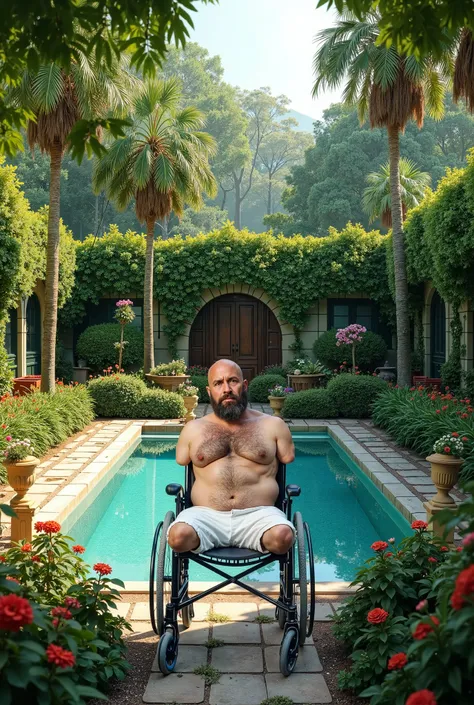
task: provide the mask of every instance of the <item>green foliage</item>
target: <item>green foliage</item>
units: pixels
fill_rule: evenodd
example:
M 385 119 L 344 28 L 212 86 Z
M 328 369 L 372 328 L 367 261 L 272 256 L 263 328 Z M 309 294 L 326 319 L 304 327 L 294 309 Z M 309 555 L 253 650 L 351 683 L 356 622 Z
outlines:
M 222 228 L 224 224 L 229 218 L 228 212 L 216 206 L 205 206 L 199 211 L 189 208 L 185 210 L 183 215 L 178 224 L 169 231 L 170 236 L 180 235 L 183 237 L 194 237 L 200 234 L 205 233 Z
M 25 703 L 41 702 L 45 705 L 60 705 L 73 702 L 83 705 L 90 697 L 105 699 L 104 694 L 111 679 L 123 679 L 130 665 L 125 660 L 124 630 L 130 627 L 124 619 L 113 614 L 121 595 L 115 586 L 125 587 L 120 580 L 107 578 L 99 573 L 98 577 L 87 577 L 88 567 L 70 545 L 71 539 L 59 533 L 60 525 L 55 522 L 36 523 L 37 533 L 29 543 L 22 542 L 9 549 L 3 556 L 4 562 L 0 564 L 0 600 L 20 600 L 23 608 L 31 611 L 19 629 L 2 628 L 2 669 L 0 677 L 0 700 L 4 702 Z M 59 648 L 60 654 L 69 660 L 63 666 L 55 666 L 48 660 L 48 647 L 52 644 Z M 104 564 L 96 564 L 97 568 L 105 568 L 105 572 L 111 572 L 111 568 Z M 17 582 L 9 581 L 7 576 L 12 576 Z M 85 550 L 80 545 L 76 549 Z
M 372 405 L 378 396 L 385 391 L 387 385 L 384 381 L 377 377 L 369 376 L 362 376 L 349 373 L 343 373 L 331 379 L 327 386 L 327 391 L 330 397 L 337 408 L 340 416 L 351 418 L 367 418 L 371 416 Z
M 86 360 L 89 367 L 96 371 L 101 372 L 117 364 L 118 352 L 114 345 L 120 341 L 121 324 L 105 323 L 87 327 L 79 337 L 76 350 L 78 357 Z M 137 365 L 142 361 L 144 340 L 142 331 L 134 326 L 127 326 L 124 330 L 124 342 L 128 343 L 124 347 L 122 364 L 125 369 Z
M 221 675 L 220 671 L 211 665 L 209 664 L 204 664 L 194 669 L 193 673 L 197 675 L 201 675 L 207 686 L 218 683 Z
M 399 389 L 387 387 L 374 402 L 372 416 L 374 423 L 388 431 L 398 444 L 415 450 L 422 455 L 426 456 L 432 453 L 434 442 L 444 435 L 456 432 L 462 437 L 468 437 L 467 450 L 461 473 L 461 480 L 474 479 L 474 432 L 472 408 L 469 401 L 457 399 L 450 394 L 444 394 L 428 391 L 423 388 Z
M 287 373 L 287 366 L 277 365 L 268 365 L 258 374 L 262 375 L 266 375 L 270 374 L 275 375 L 286 377 Z
M 285 377 L 277 375 L 259 375 L 251 381 L 248 387 L 248 393 L 250 402 L 264 403 L 268 403 L 269 390 L 276 385 L 281 385 L 286 386 L 286 381 Z
M 350 347 L 345 345 L 336 346 L 336 328 L 323 333 L 313 344 L 313 354 L 324 364 L 331 369 L 338 368 L 344 361 L 351 365 L 351 357 L 352 353 Z M 361 370 L 370 371 L 385 361 L 387 351 L 387 347 L 383 338 L 379 335 L 368 330 L 362 337 L 362 341 L 357 344 L 356 353 L 356 361 L 357 365 Z
M 474 369 L 471 369 L 465 374 L 464 383 L 467 398 L 474 400 Z
M 58 341 L 56 345 L 56 352 L 55 375 L 57 379 L 65 384 L 69 384 L 72 382 L 73 374 L 73 364 L 71 361 L 66 359 L 65 354 L 64 348 L 61 342 Z
M 168 363 L 162 363 L 156 366 L 150 370 L 150 374 L 161 376 L 165 376 L 184 375 L 186 372 L 186 364 L 184 359 L 180 358 L 172 361 Z
M 201 375 L 191 375 L 191 384 L 198 388 L 198 403 L 209 403 L 209 396 L 206 388 L 208 384 L 208 380 L 207 376 Z
M 157 389 L 149 389 L 142 380 L 135 376 L 119 374 L 92 379 L 88 386 L 88 390 L 95 404 L 95 409 L 98 416 L 105 417 L 132 418 L 182 418 L 186 414 L 182 397 L 176 394 Z
M 185 330 L 186 321 L 193 320 L 203 289 L 244 281 L 252 286 L 260 287 L 280 305 L 280 318 L 300 329 L 304 326 L 309 309 L 317 299 L 324 298 L 336 290 L 342 293 L 364 292 L 373 300 L 389 302 L 390 294 L 386 285 L 385 238 L 375 231 L 366 233 L 361 226 L 348 225 L 341 233 L 333 230 L 327 238 L 299 237 L 287 238 L 236 230 L 231 224 L 226 224 L 221 230 L 187 240 L 176 238 L 155 242 L 154 275 L 154 295 L 161 303 L 167 322 L 164 327 L 172 354 L 176 353 L 176 340 Z M 131 233 L 121 234 L 113 227 L 110 232 L 100 239 L 89 238 L 78 246 L 75 290 L 65 317 L 69 323 L 77 322 L 83 316 L 85 301 L 97 302 L 106 292 L 114 291 L 119 281 L 121 291 L 139 291 L 143 289 L 145 246 L 144 237 Z
M 327 389 L 312 389 L 294 393 L 287 396 L 284 404 L 283 413 L 286 418 L 311 418 L 315 419 L 322 418 L 333 418 L 338 416 L 338 407 L 329 393 Z

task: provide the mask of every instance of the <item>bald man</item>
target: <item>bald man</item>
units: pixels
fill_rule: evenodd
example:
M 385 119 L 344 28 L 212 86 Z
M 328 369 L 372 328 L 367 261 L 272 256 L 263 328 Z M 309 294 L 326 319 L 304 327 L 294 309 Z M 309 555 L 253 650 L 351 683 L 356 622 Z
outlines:
M 294 459 L 294 445 L 287 425 L 283 420 L 248 408 L 247 391 L 248 383 L 237 364 L 229 360 L 219 360 L 209 369 L 207 390 L 214 413 L 184 425 L 177 445 L 176 458 L 179 465 L 186 465 L 192 460 L 195 477 L 191 497 L 193 506 L 181 512 L 168 531 L 168 544 L 177 552 L 202 552 L 221 546 L 239 546 L 262 552 L 285 554 L 294 543 L 295 529 L 284 513 L 274 506 L 279 490 L 276 478 L 278 462 L 291 463 Z

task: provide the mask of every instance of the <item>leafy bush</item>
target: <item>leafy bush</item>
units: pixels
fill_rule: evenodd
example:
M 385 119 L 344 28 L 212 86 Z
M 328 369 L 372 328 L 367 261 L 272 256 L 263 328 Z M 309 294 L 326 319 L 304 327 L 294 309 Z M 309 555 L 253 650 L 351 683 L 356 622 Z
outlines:
M 168 363 L 162 363 L 156 366 L 150 370 L 150 373 L 154 375 L 167 376 L 182 375 L 186 373 L 186 364 L 184 359 L 180 358 L 172 361 Z
M 186 373 L 191 376 L 203 376 L 207 377 L 209 368 L 199 365 L 194 365 L 192 366 L 188 366 L 186 369 Z
M 464 385 L 467 398 L 474 400 L 474 369 L 471 369 L 465 374 Z
M 259 376 L 268 375 L 274 375 L 287 376 L 287 367 L 280 365 L 267 365 L 259 374 Z
M 106 417 L 131 418 L 182 418 L 185 414 L 184 403 L 179 395 L 159 389 L 149 389 L 141 379 L 133 375 L 116 374 L 93 379 L 88 386 L 89 392 L 94 400 L 96 412 L 99 416 Z
M 250 383 L 248 388 L 249 398 L 250 402 L 264 403 L 268 403 L 269 389 L 278 384 L 286 386 L 286 380 L 284 376 L 270 374 L 272 375 L 261 375 L 254 378 Z
M 86 360 L 89 367 L 96 371 L 100 372 L 118 363 L 118 352 L 115 344 L 120 341 L 121 327 L 120 323 L 106 323 L 88 327 L 79 337 L 76 352 L 78 357 Z M 124 332 L 124 340 L 126 344 L 124 348 L 122 364 L 125 369 L 138 365 L 143 360 L 144 339 L 143 332 L 135 326 L 127 326 Z
M 91 697 L 104 698 L 102 694 L 112 678 L 123 679 L 130 665 L 124 660 L 125 646 L 122 636 L 124 629 L 130 627 L 124 619 L 112 614 L 120 595 L 115 586 L 123 587 L 122 581 L 106 577 L 113 571 L 106 563 L 95 564 L 93 568 L 98 577 L 87 577 L 89 569 L 80 556 L 85 551 L 81 545 L 70 546 L 70 538 L 60 534 L 60 525 L 53 521 L 36 523 L 37 534 L 30 543 L 21 542 L 3 554 L 0 564 L 0 627 L 2 631 L 2 668 L 0 674 L 0 701 L 22 705 L 37 703 L 48 705 L 61 705 L 72 702 L 82 705 Z
M 73 377 L 73 364 L 70 360 L 66 360 L 64 348 L 61 342 L 57 342 L 56 347 L 56 351 L 55 374 L 56 379 L 61 381 L 65 384 L 71 384 Z
M 208 380 L 207 376 L 203 375 L 192 375 L 191 380 L 192 385 L 198 388 L 198 399 L 199 403 L 205 403 L 209 402 L 209 396 L 206 388 L 208 384 Z
M 338 410 L 339 415 L 349 418 L 368 418 L 371 414 L 371 406 L 378 395 L 386 389 L 387 385 L 384 381 L 377 377 L 351 374 L 340 374 L 329 381 L 327 391 Z
M 287 395 L 283 410 L 283 415 L 287 418 L 312 418 L 312 419 L 337 417 L 338 413 L 337 407 L 327 389 L 311 389 Z
M 473 413 L 474 407 L 470 406 L 470 399 L 457 399 L 450 393 L 445 394 L 429 391 L 422 387 L 406 389 L 392 388 L 387 386 L 374 402 L 372 413 L 372 418 L 375 423 L 389 432 L 396 442 L 425 456 L 431 453 L 435 442 L 444 435 L 458 432 L 461 438 L 465 437 L 469 440 L 465 445 L 465 461 L 461 469 L 461 480 L 474 479 L 474 434 Z
M 352 353 L 347 345 L 336 346 L 336 329 L 332 329 L 322 334 L 313 344 L 313 355 L 331 370 L 337 368 L 345 361 L 350 362 Z M 386 360 L 387 347 L 385 342 L 381 336 L 368 330 L 363 336 L 362 341 L 357 345 L 356 358 L 356 363 L 359 368 L 364 371 L 371 371 Z

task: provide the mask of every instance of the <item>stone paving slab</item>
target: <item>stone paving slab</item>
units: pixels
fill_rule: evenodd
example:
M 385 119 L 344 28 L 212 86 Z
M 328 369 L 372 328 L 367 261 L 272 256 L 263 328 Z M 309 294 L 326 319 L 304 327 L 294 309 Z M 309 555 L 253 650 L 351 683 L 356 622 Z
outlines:
M 204 681 L 200 676 L 192 674 L 180 675 L 182 674 L 171 674 L 165 677 L 160 673 L 152 673 L 148 682 L 143 698 L 143 703 L 188 703 L 192 704 L 202 702 L 204 698 Z
M 295 673 L 312 673 L 321 672 L 323 669 L 315 646 L 308 645 L 299 648 L 298 660 L 296 664 Z M 280 646 L 269 646 L 264 649 L 266 669 L 269 673 L 280 673 L 279 660 Z
M 261 640 L 260 631 L 260 625 L 255 623 L 243 622 L 232 622 L 228 623 L 213 624 L 213 638 L 222 639 L 225 643 L 234 644 L 259 644 Z M 273 625 L 261 625 L 264 627 Z
M 323 704 L 332 702 L 332 698 L 322 674 L 293 673 L 290 677 L 286 678 L 279 673 L 268 673 L 265 678 L 269 698 L 279 696 L 290 698 L 295 703 L 300 704 Z
M 126 602 L 121 602 L 117 600 L 116 603 L 116 608 L 111 608 L 111 612 L 116 616 L 118 616 L 126 618 L 130 607 L 130 603 Z
M 210 705 L 258 705 L 267 698 L 267 690 L 264 677 L 261 675 L 228 675 L 226 674 L 221 676 L 219 683 L 212 685 L 210 692 Z
M 263 673 L 263 661 L 261 646 L 235 645 L 223 646 L 211 649 L 211 664 L 221 672 L 234 673 Z
M 178 657 L 175 672 L 178 673 L 193 673 L 194 669 L 207 663 L 207 648 L 203 646 L 182 645 L 180 640 L 178 652 Z M 151 669 L 153 673 L 159 671 L 157 659 L 157 655 L 155 655 Z
M 324 603 L 316 602 L 315 607 L 315 621 L 330 621 L 332 614 L 333 616 L 333 611 L 331 607 L 330 603 Z
M 180 630 L 180 639 L 179 643 L 185 645 L 204 645 L 209 637 L 209 626 L 207 623 L 193 622 L 189 628 Z
M 229 616 L 228 617 L 233 620 L 246 621 L 254 621 L 258 614 L 257 604 L 250 602 L 218 602 L 213 604 L 213 613 Z
M 272 624 L 262 624 L 261 626 L 262 628 L 263 638 L 266 645 L 280 645 L 283 637 L 283 631 L 276 622 Z M 307 637 L 305 643 L 306 644 L 313 644 L 313 640 L 312 637 Z

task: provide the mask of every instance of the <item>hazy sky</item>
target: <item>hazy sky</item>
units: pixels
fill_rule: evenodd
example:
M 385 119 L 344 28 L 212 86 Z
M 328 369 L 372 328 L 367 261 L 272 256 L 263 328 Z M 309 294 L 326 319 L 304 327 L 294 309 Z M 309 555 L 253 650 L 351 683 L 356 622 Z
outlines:
M 190 39 L 206 47 L 211 55 L 220 54 L 225 71 L 224 78 L 228 83 L 248 89 L 270 86 L 274 95 L 285 94 L 292 100 L 291 108 L 318 119 L 326 107 L 340 99 L 340 93 L 326 93 L 314 101 L 311 96 L 312 84 L 312 60 L 315 48 L 313 41 L 315 35 L 319 30 L 332 24 L 334 14 L 323 8 L 316 10 L 317 0 L 220 0 L 218 5 L 199 5 L 199 11 L 193 15 L 195 27 Z

